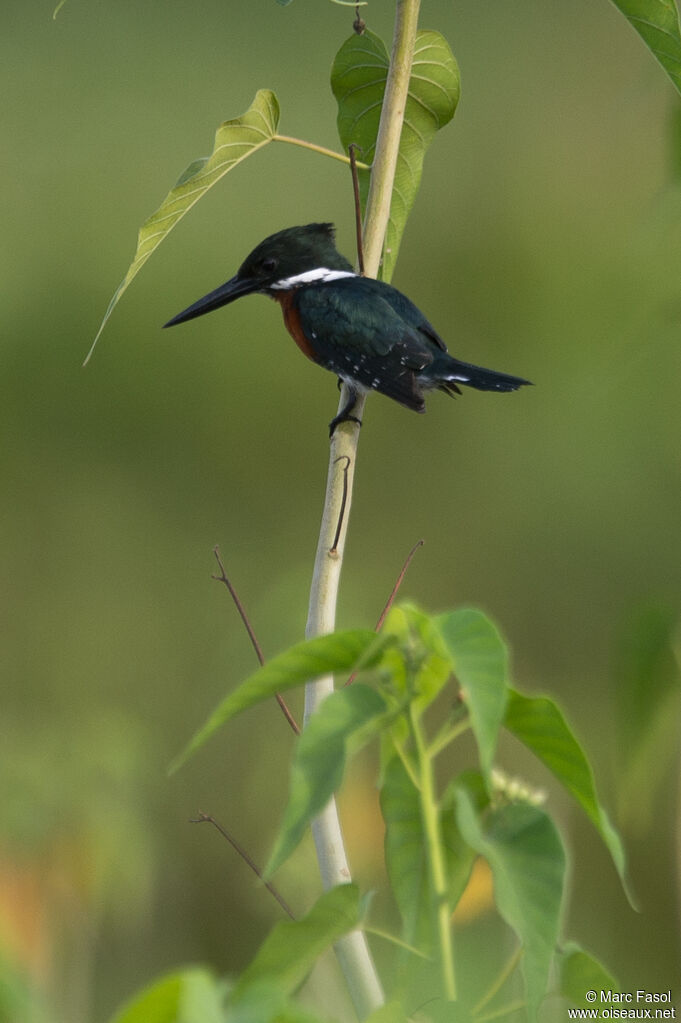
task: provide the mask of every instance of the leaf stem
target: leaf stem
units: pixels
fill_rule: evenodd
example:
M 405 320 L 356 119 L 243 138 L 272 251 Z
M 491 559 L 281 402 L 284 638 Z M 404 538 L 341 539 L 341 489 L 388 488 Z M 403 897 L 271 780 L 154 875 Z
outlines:
M 402 747 L 401 743 L 393 738 L 393 745 L 415 789 L 420 792 L 421 784 L 419 776 L 409 757 Z
M 308 141 L 294 137 L 278 134 L 272 135 L 272 141 L 288 143 L 313 151 L 317 153 L 337 160 L 347 165 L 351 163 L 349 157 L 330 149 Z M 356 164 L 358 168 L 365 170 L 371 169 L 368 165 L 357 160 Z
M 371 934 L 384 940 L 398 947 L 406 950 L 411 954 L 419 958 L 429 961 L 430 957 L 418 948 L 400 939 L 388 932 L 376 927 L 364 925 L 363 929 L 366 933 Z
M 490 987 L 487 991 L 471 1010 L 472 1015 L 478 1017 L 481 1011 L 495 996 L 501 989 L 518 965 L 522 957 L 523 951 L 523 945 L 518 945 L 509 959 L 504 965 Z
M 526 1008 L 527 1002 L 523 999 L 518 999 L 498 1009 L 491 1011 L 483 1016 L 477 1017 L 476 1023 L 490 1023 L 490 1021 L 499 1019 Z
M 412 704 L 410 708 L 410 722 L 419 764 L 419 797 L 435 903 L 443 985 L 446 998 L 452 1002 L 456 1001 L 457 993 L 454 966 L 451 920 L 452 913 L 449 902 L 438 804 L 436 794 L 432 758 L 429 753 L 417 711 Z
M 467 716 L 465 719 L 452 726 L 446 725 L 432 740 L 428 746 L 428 755 L 433 759 L 449 745 L 467 731 L 470 727 L 470 721 Z

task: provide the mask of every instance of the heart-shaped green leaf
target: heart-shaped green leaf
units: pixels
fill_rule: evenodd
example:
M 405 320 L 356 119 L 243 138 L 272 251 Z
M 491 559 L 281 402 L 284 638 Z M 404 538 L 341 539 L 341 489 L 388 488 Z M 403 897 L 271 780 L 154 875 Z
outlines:
M 613 0 L 614 4 L 624 15 L 643 40 L 664 69 L 677 90 L 681 93 L 681 33 L 679 27 L 679 16 L 675 0 Z
M 565 873 L 565 854 L 560 837 L 548 815 L 538 807 L 523 803 L 512 803 L 479 817 L 467 792 L 460 788 L 456 794 L 457 823 L 465 841 L 487 860 L 493 873 L 495 897 L 499 912 L 520 938 L 524 951 L 521 968 L 524 976 L 529 1020 L 535 1020 L 538 1007 L 546 992 L 555 947 L 558 938 Z
M 209 157 L 199 158 L 189 165 L 158 208 L 143 224 L 139 231 L 137 247 L 132 263 L 113 296 L 85 361 L 87 363 L 110 316 L 123 293 L 149 257 L 188 210 L 220 179 L 242 161 L 272 141 L 276 133 L 279 120 L 279 105 L 276 95 L 271 90 L 259 90 L 248 110 L 241 116 L 223 123 L 217 130 L 213 151 Z
M 459 98 L 460 83 L 458 66 L 446 40 L 437 31 L 421 30 L 417 33 L 409 91 L 402 131 L 381 273 L 382 280 L 390 280 L 397 257 L 402 234 L 419 187 L 425 153 L 436 132 L 453 118 Z M 366 30 L 362 35 L 352 35 L 340 48 L 332 68 L 331 85 L 338 104 L 338 131 L 345 151 L 353 143 L 359 147 L 359 158 L 368 165 L 373 161 L 390 57 L 382 39 Z M 369 187 L 369 171 L 359 170 L 362 206 L 364 209 Z

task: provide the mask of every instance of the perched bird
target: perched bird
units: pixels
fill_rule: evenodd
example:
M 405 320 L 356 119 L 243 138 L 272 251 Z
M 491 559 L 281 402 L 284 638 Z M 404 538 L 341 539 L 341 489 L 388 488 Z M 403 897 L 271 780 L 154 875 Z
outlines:
M 451 395 L 460 394 L 459 383 L 481 390 L 508 392 L 530 382 L 524 379 L 469 364 L 450 356 L 443 340 L 421 312 L 407 297 L 389 284 L 356 274 L 348 261 L 335 248 L 333 224 L 315 223 L 286 229 L 267 237 L 245 259 L 235 276 L 167 322 L 166 327 L 181 323 L 223 306 L 241 296 L 255 292 L 268 295 L 281 304 L 286 327 L 304 354 L 317 364 L 337 375 L 348 386 L 348 401 L 330 424 L 331 435 L 339 422 L 351 419 L 358 395 L 375 389 L 416 412 L 425 413 L 425 392 L 436 388 Z

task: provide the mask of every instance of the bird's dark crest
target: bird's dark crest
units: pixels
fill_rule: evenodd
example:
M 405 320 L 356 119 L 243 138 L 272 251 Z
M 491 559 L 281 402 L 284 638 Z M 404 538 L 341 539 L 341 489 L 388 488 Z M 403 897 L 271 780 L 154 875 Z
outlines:
M 333 223 L 326 223 L 315 223 L 284 229 L 269 236 L 256 246 L 246 258 L 239 269 L 238 276 L 268 277 L 272 280 L 289 276 L 319 267 L 348 271 L 352 270 L 352 266 L 335 248 L 335 228 Z

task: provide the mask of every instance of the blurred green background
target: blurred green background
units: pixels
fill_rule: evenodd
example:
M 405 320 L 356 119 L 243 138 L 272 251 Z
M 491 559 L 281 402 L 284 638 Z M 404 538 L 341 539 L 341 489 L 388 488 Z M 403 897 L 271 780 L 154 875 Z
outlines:
M 224 588 L 210 580 L 217 543 L 268 656 L 302 636 L 326 471 L 328 422 L 337 407 L 335 380 L 305 360 L 286 336 L 275 305 L 254 297 L 174 332 L 159 329 L 170 316 L 230 276 L 253 245 L 272 230 L 313 220 L 335 221 L 341 250 L 353 255 L 353 215 L 348 175 L 341 165 L 292 147 L 272 146 L 227 177 L 176 229 L 125 295 L 86 370 L 80 364 L 133 253 L 137 229 L 192 158 L 208 153 L 219 121 L 245 111 L 258 87 L 274 88 L 282 106 L 281 131 L 338 148 L 328 74 L 335 51 L 350 33 L 353 12 L 318 0 L 275 1 L 69 0 L 53 22 L 53 1 L 4 0 L 0 33 L 2 277 L 2 545 L 0 933 L 4 1011 L 8 1021 L 102 1022 L 136 987 L 177 964 L 200 961 L 223 973 L 243 967 L 280 910 L 210 825 L 188 825 L 199 809 L 213 814 L 263 863 L 285 798 L 291 735 L 274 704 L 248 714 L 169 781 L 165 767 L 221 696 L 254 667 L 253 653 Z M 493 615 L 511 643 L 517 685 L 558 698 L 593 759 L 602 796 L 623 829 L 642 914 L 630 911 L 597 835 L 561 793 L 548 788 L 571 851 L 571 900 L 565 930 L 603 958 L 628 988 L 679 988 L 677 704 L 670 695 L 652 715 L 649 701 L 666 692 L 673 667 L 661 656 L 648 688 L 645 668 L 631 683 L 626 643 L 651 638 L 646 622 L 676 621 L 681 590 L 680 528 L 681 124 L 678 95 L 624 19 L 607 1 L 424 0 L 421 23 L 446 34 L 461 66 L 463 92 L 457 116 L 432 146 L 394 281 L 420 305 L 460 357 L 532 379 L 537 386 L 514 395 L 433 396 L 423 418 L 375 396 L 366 411 L 339 614 L 340 626 L 373 624 L 412 543 L 425 538 L 402 591 L 431 611 L 472 603 Z M 343 801 L 352 860 L 365 887 L 382 884 L 381 837 L 369 759 L 352 771 Z M 318 893 L 309 844 L 278 880 L 290 903 L 302 910 Z M 493 932 L 484 892 L 461 926 L 483 948 Z M 509 742 L 499 753 L 502 766 L 546 786 L 544 773 Z M 393 4 L 374 2 L 363 12 L 371 28 L 390 39 Z M 391 908 L 381 896 L 376 911 L 390 921 Z

